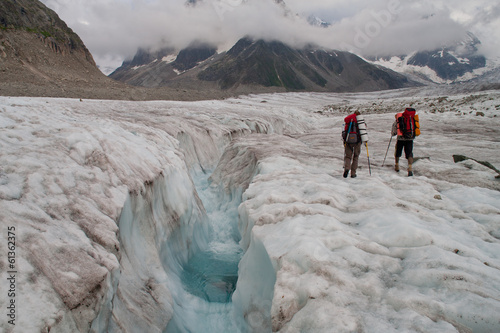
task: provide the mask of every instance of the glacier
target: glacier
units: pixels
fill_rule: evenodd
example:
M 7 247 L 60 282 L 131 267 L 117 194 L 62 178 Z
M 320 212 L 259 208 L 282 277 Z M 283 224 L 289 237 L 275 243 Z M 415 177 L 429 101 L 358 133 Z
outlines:
M 497 332 L 500 328 L 500 185 L 497 172 L 476 161 L 487 161 L 499 167 L 499 92 L 491 91 L 457 95 L 445 90 L 421 88 L 369 93 L 335 94 L 301 93 L 252 95 L 222 100 L 190 102 L 162 101 L 143 102 L 14 97 L 0 97 L 0 216 L 3 233 L 0 293 L 0 307 L 5 309 L 13 298 L 17 304 L 15 326 L 9 323 L 4 313 L 0 326 L 4 332 L 393 332 Z M 391 153 L 382 167 L 394 114 L 406 106 L 417 108 L 423 133 L 415 142 L 414 178 L 394 173 Z M 342 179 L 343 149 L 340 134 L 344 116 L 358 109 L 365 115 L 370 140 L 368 144 L 372 175 L 362 154 L 357 179 Z M 16 297 L 8 299 L 7 228 L 15 227 Z M 474 159 L 453 163 L 453 154 L 461 154 Z

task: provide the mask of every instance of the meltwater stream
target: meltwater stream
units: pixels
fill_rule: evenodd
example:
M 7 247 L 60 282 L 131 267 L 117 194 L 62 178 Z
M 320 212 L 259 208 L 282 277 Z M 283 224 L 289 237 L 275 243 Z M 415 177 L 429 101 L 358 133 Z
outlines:
M 240 201 L 223 202 L 216 188 L 210 186 L 207 174 L 197 174 L 192 176 L 197 191 L 207 213 L 208 221 L 204 221 L 208 228 L 202 228 L 206 242 L 206 246 L 200 246 L 188 259 L 175 262 L 165 263 L 177 273 L 170 287 L 174 300 L 174 314 L 165 331 L 167 333 L 190 332 L 238 332 L 244 320 L 235 318 L 231 298 L 236 286 L 238 275 L 238 264 L 242 256 L 242 250 L 239 245 L 240 235 L 237 227 L 238 213 L 237 209 Z

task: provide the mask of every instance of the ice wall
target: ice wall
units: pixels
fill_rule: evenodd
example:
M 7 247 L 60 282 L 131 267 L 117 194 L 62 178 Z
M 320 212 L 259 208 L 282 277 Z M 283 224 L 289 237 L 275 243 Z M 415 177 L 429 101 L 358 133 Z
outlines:
M 120 269 L 115 290 L 109 293 L 109 297 L 101 310 L 99 318 L 93 322 L 93 329 L 98 332 L 162 332 L 173 316 L 173 300 L 169 288 L 171 276 L 167 273 L 164 264 L 166 256 L 177 256 L 177 262 L 185 262 L 190 254 L 205 243 L 202 219 L 204 213 L 184 163 L 167 167 L 141 194 L 129 196 L 123 208 L 119 221 L 119 236 L 121 247 Z M 167 240 L 176 243 L 167 245 Z M 175 238 L 170 236 L 175 233 Z
M 153 128 L 141 127 L 129 122 L 120 123 L 86 114 L 85 107 L 79 113 L 67 110 L 80 105 L 62 100 L 28 99 L 2 99 L 1 129 L 0 140 L 2 147 L 0 172 L 2 180 L 0 211 L 2 226 L 16 227 L 19 309 L 15 330 L 30 332 L 49 330 L 55 332 L 90 331 L 92 322 L 101 309 L 103 300 L 110 298 L 109 292 L 116 287 L 120 271 L 121 244 L 117 236 L 118 228 L 117 222 L 129 192 L 138 193 L 145 190 L 145 184 L 158 176 L 171 160 L 179 159 L 175 153 L 175 139 Z M 3 329 L 7 332 L 13 328 L 2 321 Z
M 271 259 L 268 249 L 269 244 L 265 245 L 261 236 L 253 230 L 255 223 L 246 202 L 249 198 L 245 192 L 242 197 L 243 202 L 239 207 L 239 230 L 242 238 L 240 243 L 245 251 L 243 258 L 240 263 L 238 286 L 234 294 L 233 299 L 237 316 L 245 319 L 246 327 L 241 330 L 244 332 L 270 332 L 273 328 L 271 313 L 273 305 L 275 283 L 277 278 L 278 269 Z M 299 141 L 286 136 L 271 134 L 266 135 L 258 134 L 252 134 L 232 141 L 223 154 L 219 163 L 211 178 L 220 184 L 230 197 L 241 196 L 244 191 L 263 174 L 268 172 L 269 164 L 276 163 L 272 165 L 273 169 L 289 170 L 300 165 L 299 160 L 307 160 L 312 163 L 317 157 L 311 148 Z M 274 191 L 270 188 L 264 192 Z M 259 209 L 255 205 L 251 208 Z M 279 200 L 279 194 L 276 199 Z

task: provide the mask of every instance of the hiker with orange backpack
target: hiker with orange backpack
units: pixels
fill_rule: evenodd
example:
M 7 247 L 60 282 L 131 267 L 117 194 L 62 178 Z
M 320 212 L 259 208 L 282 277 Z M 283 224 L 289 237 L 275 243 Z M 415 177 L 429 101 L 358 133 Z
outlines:
M 412 166 L 413 162 L 413 141 L 416 136 L 420 135 L 419 119 L 414 108 L 406 108 L 404 112 L 395 115 L 396 120 L 393 124 L 391 134 L 393 136 L 397 135 L 397 141 L 395 149 L 395 171 L 400 172 L 399 161 L 404 149 L 406 159 L 408 160 L 408 177 L 413 176 L 413 170 Z

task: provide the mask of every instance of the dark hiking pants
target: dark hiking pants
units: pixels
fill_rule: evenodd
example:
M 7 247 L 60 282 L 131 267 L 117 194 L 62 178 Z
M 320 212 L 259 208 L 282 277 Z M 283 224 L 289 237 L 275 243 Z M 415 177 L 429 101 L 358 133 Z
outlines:
M 397 140 L 397 142 L 395 150 L 395 158 L 400 158 L 402 155 L 403 148 L 404 150 L 406 159 L 413 157 L 413 152 L 412 154 L 413 148 L 413 140 Z

